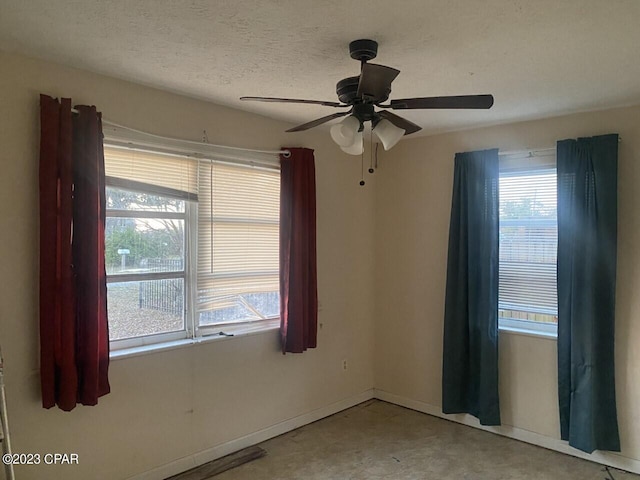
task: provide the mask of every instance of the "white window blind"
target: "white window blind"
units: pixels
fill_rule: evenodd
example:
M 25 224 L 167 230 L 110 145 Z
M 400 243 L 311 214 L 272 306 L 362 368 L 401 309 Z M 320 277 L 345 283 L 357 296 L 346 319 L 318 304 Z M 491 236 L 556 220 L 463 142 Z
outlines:
M 499 310 L 526 312 L 533 314 L 557 315 L 557 289 L 556 270 L 557 248 L 557 216 L 556 169 L 547 167 L 527 170 L 518 169 L 501 172 L 499 188 L 500 214 Z
M 105 145 L 105 174 L 107 178 L 106 183 L 111 186 L 126 189 L 140 191 L 177 198 L 197 201 L 198 185 L 198 161 L 194 158 L 157 152 L 144 151 L 143 149 Z
M 202 162 L 199 169 L 198 251 L 197 260 L 197 310 L 199 326 L 224 323 L 235 323 L 277 317 L 279 313 L 279 222 L 280 176 L 279 168 L 267 168 L 219 162 Z

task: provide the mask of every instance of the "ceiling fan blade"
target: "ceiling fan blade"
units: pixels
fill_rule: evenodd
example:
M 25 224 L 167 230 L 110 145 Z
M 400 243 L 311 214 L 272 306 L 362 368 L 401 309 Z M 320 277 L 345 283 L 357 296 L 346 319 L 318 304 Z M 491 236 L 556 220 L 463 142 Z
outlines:
M 390 67 L 375 64 L 363 63 L 357 93 L 358 98 L 365 96 L 382 101 L 386 100 L 391 90 L 391 84 L 401 71 Z
M 274 97 L 259 97 L 245 96 L 240 98 L 241 101 L 275 102 L 280 103 L 293 103 L 310 104 L 314 104 L 333 107 L 345 107 L 350 106 L 336 102 L 299 99 L 280 98 Z
M 405 130 L 405 136 L 416 132 L 422 129 L 421 127 L 399 116 L 387 111 L 381 111 L 376 113 L 381 117 L 388 120 L 392 123 L 397 127 Z
M 326 116 L 301 125 L 299 125 L 288 130 L 285 132 L 294 132 L 307 130 L 332 120 L 338 118 L 345 116 L 351 113 L 351 110 L 346 112 L 341 112 Z
M 395 109 L 490 109 L 494 102 L 493 95 L 485 94 L 487 95 L 468 95 L 460 96 L 428 97 L 391 100 L 390 105 L 385 107 Z

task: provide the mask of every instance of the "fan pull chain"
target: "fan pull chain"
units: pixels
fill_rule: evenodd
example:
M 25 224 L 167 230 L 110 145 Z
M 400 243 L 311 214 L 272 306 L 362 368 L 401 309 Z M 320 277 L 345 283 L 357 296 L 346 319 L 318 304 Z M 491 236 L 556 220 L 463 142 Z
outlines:
M 373 143 L 372 136 L 373 124 L 372 127 L 370 131 L 370 165 L 368 171 L 371 174 L 373 174 L 375 170 L 374 171 L 373 164 Z
M 379 143 L 376 143 L 375 152 L 375 169 L 378 169 L 378 151 Z
M 364 176 L 364 148 L 363 151 L 361 155 L 361 180 L 359 183 L 360 186 L 364 186 L 365 185 Z

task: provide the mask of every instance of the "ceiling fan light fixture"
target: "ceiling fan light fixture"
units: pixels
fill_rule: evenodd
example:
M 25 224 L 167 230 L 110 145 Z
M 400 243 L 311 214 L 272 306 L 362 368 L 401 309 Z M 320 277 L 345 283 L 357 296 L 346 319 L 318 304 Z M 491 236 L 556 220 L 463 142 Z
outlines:
M 360 126 L 360 121 L 355 116 L 351 115 L 339 123 L 331 127 L 330 132 L 331 136 L 335 143 L 342 147 L 351 147 L 355 142 Z
M 341 150 L 348 154 L 353 155 L 360 155 L 364 152 L 363 132 L 356 132 L 354 140 L 352 144 L 348 146 L 341 146 Z
M 386 119 L 381 119 L 376 125 L 373 131 L 381 142 L 386 152 L 387 151 L 397 144 L 400 139 L 405 135 L 405 130 L 398 127 Z

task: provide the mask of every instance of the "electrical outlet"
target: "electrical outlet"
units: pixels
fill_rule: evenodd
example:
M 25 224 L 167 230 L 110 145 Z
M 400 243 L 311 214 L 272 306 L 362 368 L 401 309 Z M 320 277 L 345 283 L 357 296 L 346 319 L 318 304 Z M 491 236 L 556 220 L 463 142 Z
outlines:
M 342 367 L 344 371 L 346 371 L 348 367 L 347 361 L 345 358 L 342 362 Z

